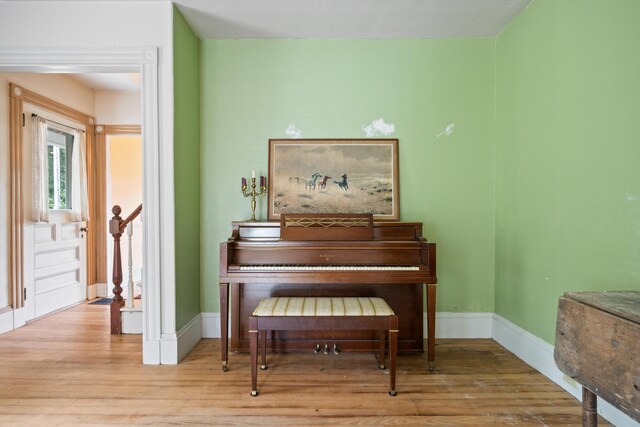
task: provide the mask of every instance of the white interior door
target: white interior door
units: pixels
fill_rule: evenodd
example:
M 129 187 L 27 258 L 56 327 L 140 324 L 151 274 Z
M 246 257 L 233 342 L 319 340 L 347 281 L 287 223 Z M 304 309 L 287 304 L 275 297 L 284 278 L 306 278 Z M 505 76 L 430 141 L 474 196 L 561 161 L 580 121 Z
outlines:
M 25 103 L 25 116 L 23 162 L 23 181 L 25 212 L 30 216 L 32 195 L 31 182 L 31 143 L 32 139 L 31 114 L 34 113 L 59 123 L 49 125 L 52 131 L 49 148 L 50 198 L 49 223 L 35 223 L 26 218 L 24 239 L 25 249 L 24 264 L 25 276 L 25 304 L 27 321 L 86 300 L 86 246 L 85 231 L 86 223 L 75 221 L 70 208 L 70 189 L 72 185 L 69 163 L 64 161 L 71 156 L 73 137 L 69 138 L 71 130 L 65 126 L 76 127 L 78 125 Z

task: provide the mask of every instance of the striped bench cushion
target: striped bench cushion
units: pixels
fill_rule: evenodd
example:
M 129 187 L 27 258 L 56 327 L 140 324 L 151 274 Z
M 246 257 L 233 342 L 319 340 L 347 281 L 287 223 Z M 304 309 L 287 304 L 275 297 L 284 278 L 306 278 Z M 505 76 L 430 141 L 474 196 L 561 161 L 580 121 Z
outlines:
M 393 311 L 384 299 L 375 297 L 272 297 L 261 300 L 252 315 L 257 317 L 284 316 L 387 316 L 394 315 Z

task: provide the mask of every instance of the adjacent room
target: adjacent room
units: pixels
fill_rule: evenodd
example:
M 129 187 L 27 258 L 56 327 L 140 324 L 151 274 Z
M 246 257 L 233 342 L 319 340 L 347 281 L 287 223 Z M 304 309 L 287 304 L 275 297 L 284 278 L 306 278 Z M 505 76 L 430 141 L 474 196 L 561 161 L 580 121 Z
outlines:
M 293 0 L 59 1 L 0 1 L 0 194 L 0 424 L 138 424 L 597 425 L 636 426 L 640 417 L 640 178 L 637 116 L 640 111 L 640 2 L 633 0 L 366 0 L 333 1 Z

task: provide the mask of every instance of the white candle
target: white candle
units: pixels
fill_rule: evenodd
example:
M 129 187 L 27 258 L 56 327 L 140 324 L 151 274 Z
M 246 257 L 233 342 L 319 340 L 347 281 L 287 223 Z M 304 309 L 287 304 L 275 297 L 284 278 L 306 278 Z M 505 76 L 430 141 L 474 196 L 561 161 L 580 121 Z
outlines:
M 255 170 L 252 170 L 252 178 L 255 178 Z

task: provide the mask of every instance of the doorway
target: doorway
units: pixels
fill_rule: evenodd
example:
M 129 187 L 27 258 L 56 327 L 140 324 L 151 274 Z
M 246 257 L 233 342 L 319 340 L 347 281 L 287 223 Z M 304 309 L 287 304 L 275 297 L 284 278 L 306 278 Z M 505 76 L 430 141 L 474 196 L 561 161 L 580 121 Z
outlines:
M 173 227 L 173 205 L 161 203 L 160 187 L 171 187 L 173 176 L 170 162 L 166 159 L 166 154 L 160 150 L 165 141 L 171 141 L 171 135 L 164 130 L 161 134 L 159 108 L 160 102 L 158 47 L 128 47 L 124 48 L 67 49 L 63 50 L 28 48 L 0 49 L 0 72 L 33 72 L 37 73 L 66 72 L 141 72 L 142 91 L 143 162 L 145 166 L 143 172 L 143 202 L 146 208 L 143 215 L 144 239 L 144 280 L 146 284 L 143 293 L 144 326 L 143 331 L 143 363 L 148 364 L 160 364 L 162 360 L 171 360 L 174 356 L 172 351 L 161 351 L 163 315 L 173 316 L 170 308 L 175 307 L 174 281 L 163 279 L 161 259 L 163 254 L 172 259 L 173 250 L 172 235 L 161 234 L 160 229 Z M 19 199 L 21 183 L 13 174 L 9 182 L 8 215 L 9 232 L 7 250 L 9 257 L 7 264 L 9 283 L 8 305 L 0 314 L 3 323 L 7 318 L 14 329 L 25 324 L 24 310 L 22 258 L 24 237 L 18 230 L 21 216 Z M 19 151 L 17 146 L 12 142 L 8 150 L 12 163 Z

